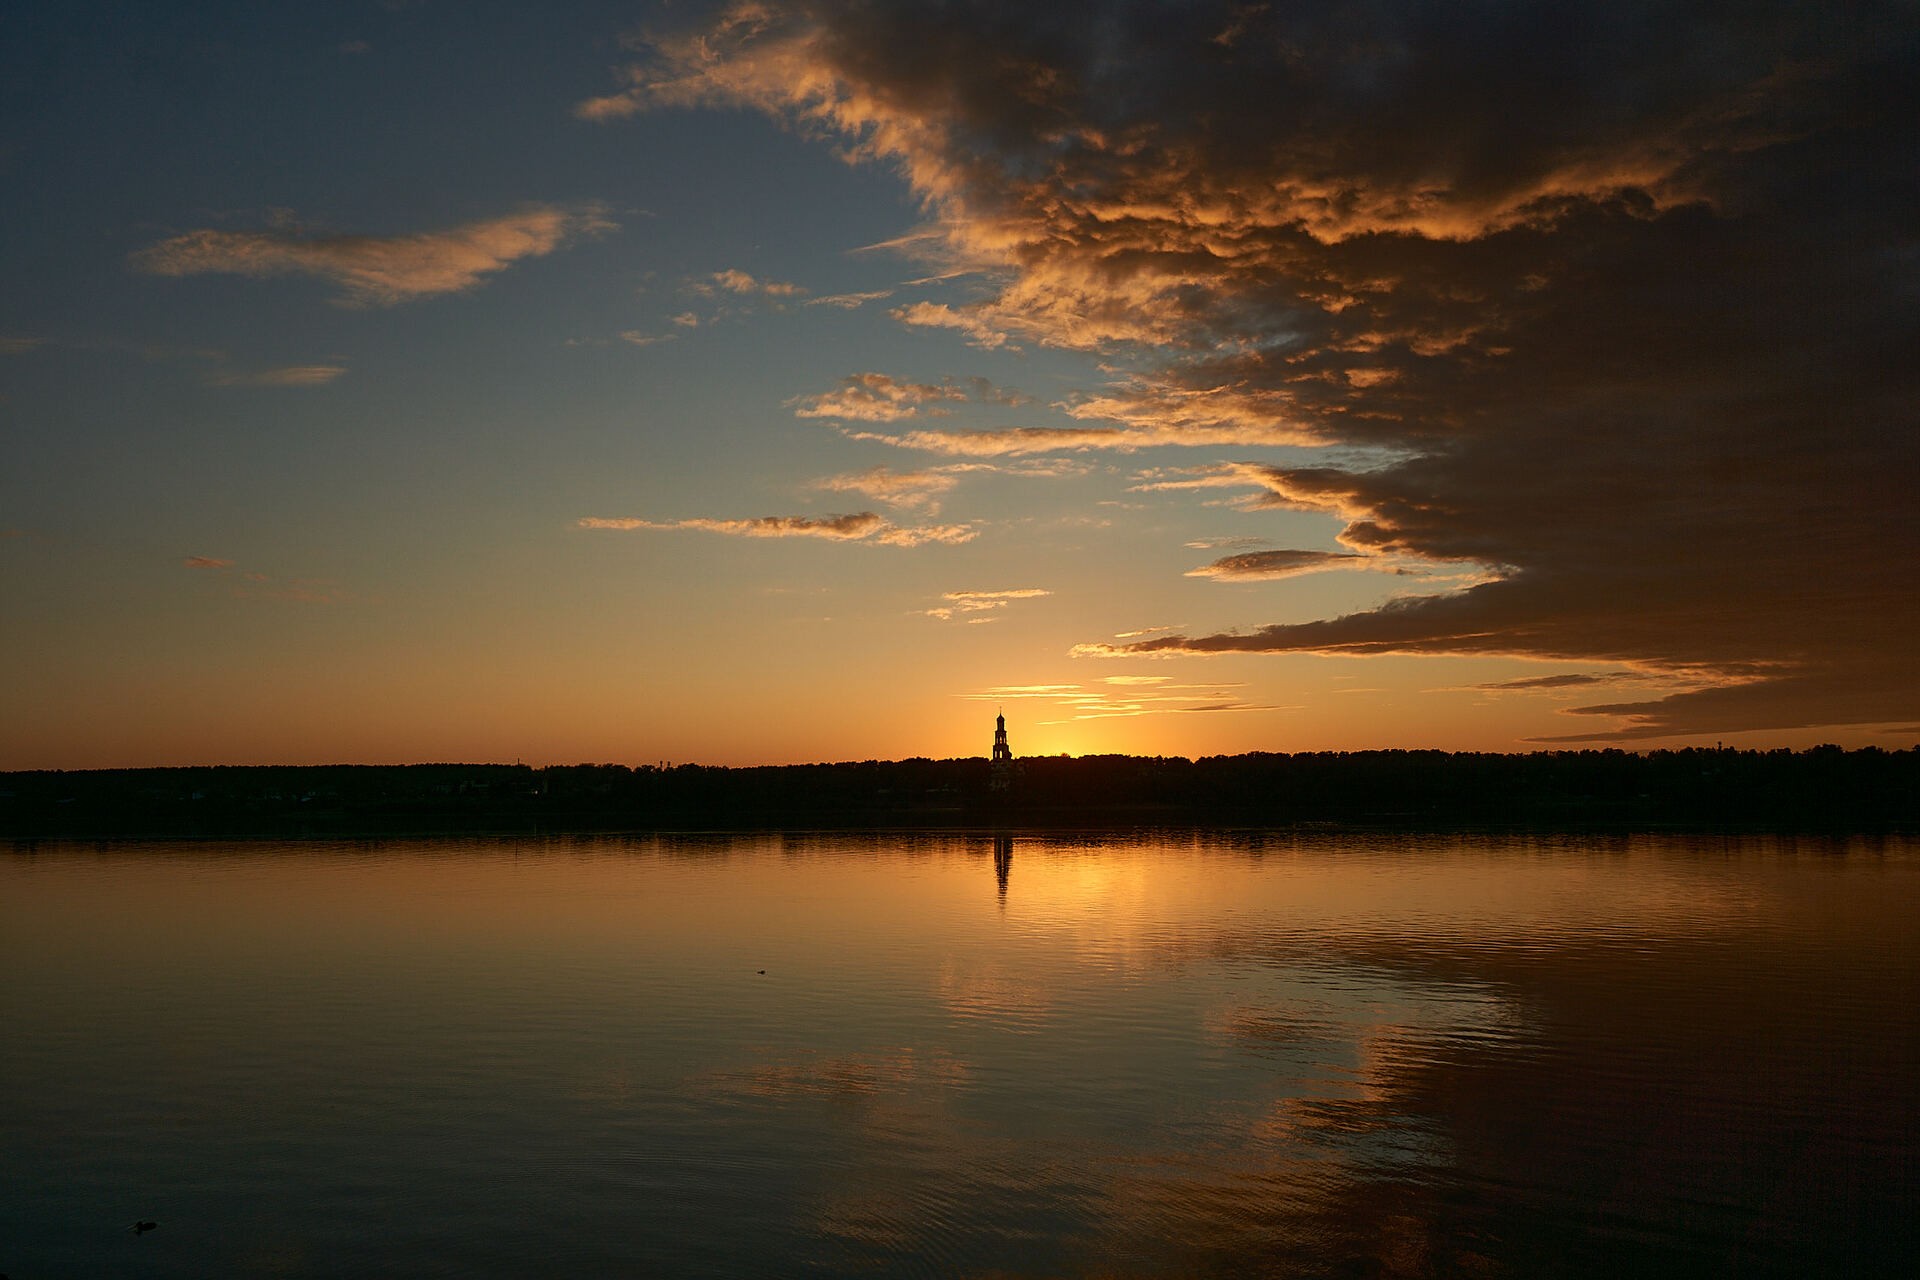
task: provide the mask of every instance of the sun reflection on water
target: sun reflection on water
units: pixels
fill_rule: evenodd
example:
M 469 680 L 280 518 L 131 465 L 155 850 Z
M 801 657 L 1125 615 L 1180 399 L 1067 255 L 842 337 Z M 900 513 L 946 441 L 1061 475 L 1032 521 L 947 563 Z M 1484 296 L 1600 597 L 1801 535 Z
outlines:
M 685 1276 L 800 1269 L 887 1274 L 1530 1274 L 1578 1229 L 1662 1266 L 1750 1233 L 1760 1209 L 1783 1257 L 1818 1256 L 1883 1205 L 1910 1150 L 1915 1042 L 1866 1029 L 1911 1024 L 1917 861 L 1902 853 L 1835 866 L 1775 843 L 1306 836 L 1250 833 L 1100 836 L 819 835 L 66 850 L 0 860 L 0 1008 L 6 1129 L 44 1176 L 0 1211 L 0 1239 L 21 1241 L 15 1272 L 111 1273 L 112 1261 L 83 1247 L 87 1205 L 172 1188 L 136 1212 L 168 1220 L 154 1275 L 209 1275 L 270 1254 L 368 1273 L 394 1270 L 396 1249 L 470 1275 L 594 1270 L 611 1224 L 650 1265 Z M 314 1207 L 365 1231 L 302 1228 Z M 255 1226 L 232 1217 L 241 1202 L 265 1205 Z M 1721 1208 L 1680 1215 L 1697 1190 Z

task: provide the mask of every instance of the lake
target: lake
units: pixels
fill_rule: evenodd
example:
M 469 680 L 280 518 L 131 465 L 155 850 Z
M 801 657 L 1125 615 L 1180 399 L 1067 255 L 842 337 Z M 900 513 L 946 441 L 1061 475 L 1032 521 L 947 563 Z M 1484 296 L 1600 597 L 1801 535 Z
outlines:
M 1903 838 L 1433 836 L 1159 831 L 1109 835 L 851 834 L 43 845 L 0 848 L 0 1270 L 12 1279 L 237 1276 L 1845 1276 L 1914 1274 L 1920 1236 L 1920 843 Z

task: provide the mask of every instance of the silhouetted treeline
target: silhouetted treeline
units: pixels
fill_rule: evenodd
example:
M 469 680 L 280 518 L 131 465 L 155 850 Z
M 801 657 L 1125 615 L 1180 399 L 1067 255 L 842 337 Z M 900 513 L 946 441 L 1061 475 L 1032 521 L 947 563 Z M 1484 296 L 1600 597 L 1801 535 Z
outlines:
M 986 759 L 912 760 L 746 768 L 585 765 L 538 767 L 500 765 L 233 767 L 0 773 L 0 836 L 185 835 L 1000 824 L 1092 826 L 1154 821 L 1206 824 L 1526 825 L 1538 827 L 1688 825 L 1866 830 L 1920 827 L 1920 751 L 1844 750 L 1828 746 L 1798 752 L 1691 749 L 1638 754 L 1612 750 L 1496 754 L 1399 751 L 1238 755 L 1206 758 L 1102 756 L 1018 760 L 1009 787 L 996 790 Z

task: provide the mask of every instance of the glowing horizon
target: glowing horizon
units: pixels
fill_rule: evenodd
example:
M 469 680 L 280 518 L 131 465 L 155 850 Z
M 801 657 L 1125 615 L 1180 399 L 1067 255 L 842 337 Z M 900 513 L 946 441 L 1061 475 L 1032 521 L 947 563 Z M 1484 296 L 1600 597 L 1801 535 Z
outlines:
M 1470 15 L 1407 0 L 1361 17 L 1208 5 L 1080 18 L 1019 5 L 671 4 L 453 18 L 428 6 L 356 13 L 41 13 L 14 19 L 1 57 L 23 91 L 0 147 L 9 291 L 0 301 L 0 399 L 12 447 L 0 488 L 0 769 L 428 761 L 785 763 L 985 755 L 999 699 L 1018 755 L 1391 749 L 1920 743 L 1920 563 L 1916 264 L 1901 219 L 1916 158 L 1905 103 L 1920 23 L 1894 6 L 1836 24 L 1789 6 L 1751 23 L 1696 6 Z

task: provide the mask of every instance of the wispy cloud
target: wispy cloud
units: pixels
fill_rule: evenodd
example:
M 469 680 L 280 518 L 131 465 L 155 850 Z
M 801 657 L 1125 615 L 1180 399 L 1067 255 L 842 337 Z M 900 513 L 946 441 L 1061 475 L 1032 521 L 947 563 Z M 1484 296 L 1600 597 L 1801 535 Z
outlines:
M 1516 691 L 1547 691 L 1586 687 L 1607 683 L 1621 677 L 1615 676 L 1581 673 L 1570 673 L 1479 684 L 1471 687 L 1478 690 L 1495 692 Z
M 1290 432 L 1258 427 L 1230 426 L 1207 430 L 1176 425 L 1157 427 L 1143 425 L 1131 427 L 1026 427 L 957 431 L 916 430 L 897 435 L 873 432 L 848 432 L 851 438 L 949 456 L 998 457 L 1098 450 L 1126 453 L 1152 448 L 1298 444 L 1298 437 Z
M 958 331 L 967 336 L 973 345 L 989 349 L 1009 346 L 1009 339 L 1004 331 L 995 327 L 987 317 L 977 313 L 956 309 L 948 304 L 922 300 L 893 310 L 889 313 L 897 320 L 909 326 L 944 328 Z
M 896 472 L 883 465 L 813 481 L 813 487 L 827 491 L 856 493 L 887 505 L 913 509 L 928 514 L 937 513 L 945 496 L 957 486 L 963 476 L 992 475 L 1023 479 L 1056 479 L 1085 474 L 1086 468 L 1078 463 L 1055 460 L 1039 461 L 1024 460 L 1009 462 L 956 462 L 919 470 Z
M 1286 578 L 1330 571 L 1375 569 L 1394 572 L 1381 557 L 1358 554 L 1303 550 L 1265 550 L 1232 555 L 1188 571 L 1187 576 L 1232 580 L 1266 580 Z
M 754 297 L 778 300 L 795 299 L 804 296 L 807 290 L 793 283 L 762 280 L 738 269 L 727 269 L 714 273 L 703 280 L 693 282 L 686 286 L 687 291 L 701 296 L 732 295 L 740 297 Z
M 1221 712 L 1267 712 L 1297 710 L 1297 706 L 1252 702 L 1235 692 L 1244 686 L 1236 683 L 1176 683 L 1169 678 L 1146 676 L 1108 678 L 1093 685 L 1063 684 L 997 686 L 961 695 L 968 700 L 997 703 L 1025 701 L 1053 704 L 1052 718 L 1035 721 L 1042 725 L 1151 715 Z
M 1164 468 L 1142 472 L 1138 482 L 1130 486 L 1128 491 L 1141 493 L 1214 489 L 1243 489 L 1272 490 L 1269 465 L 1251 462 L 1213 464 L 1195 468 Z
M 834 476 L 815 482 L 815 487 L 828 491 L 856 493 L 887 505 L 936 512 L 941 498 L 958 484 L 958 477 L 951 469 L 895 472 L 885 467 L 874 467 L 859 472 Z
M 923 412 L 936 416 L 946 413 L 945 404 L 965 401 L 968 397 L 964 390 L 948 385 L 904 382 L 879 372 L 850 375 L 836 391 L 798 399 L 795 415 L 804 418 L 835 418 L 860 421 L 889 422 L 920 416 Z
M 260 571 L 230 572 L 237 565 L 234 560 L 198 555 L 184 557 L 182 564 L 188 569 L 212 573 L 223 585 L 222 594 L 234 599 L 301 604 L 338 604 L 355 600 L 354 594 L 335 581 L 309 577 L 281 579 Z
M 658 334 L 648 333 L 638 330 L 626 330 L 620 332 L 618 336 L 623 342 L 640 347 L 646 347 L 676 340 L 679 335 L 670 333 Z
M 354 593 L 337 583 L 326 579 L 302 578 L 279 582 L 262 575 L 248 575 L 247 580 L 232 587 L 231 594 L 235 598 L 298 604 L 320 604 L 329 605 L 347 603 L 356 600 Z
M 895 291 L 891 289 L 861 292 L 853 292 L 825 295 L 809 299 L 803 304 L 807 306 L 830 306 L 845 310 L 852 310 L 871 302 L 883 300 L 892 296 Z
M 0 355 L 18 355 L 28 353 L 44 345 L 44 340 L 34 336 L 0 334 Z
M 973 402 L 1018 405 L 1028 403 L 1028 396 L 996 386 L 985 378 L 947 379 L 937 384 L 906 382 L 881 373 L 870 372 L 848 376 L 835 391 L 790 400 L 798 417 L 877 422 L 892 422 L 923 416 L 944 417 L 952 404 Z
M 922 611 L 926 616 L 945 621 L 961 618 L 968 621 L 976 620 L 964 616 L 1007 609 L 1011 603 L 1050 596 L 1052 591 L 1038 588 L 1017 588 L 991 591 L 957 591 L 944 593 L 942 599 L 949 603 Z
M 873 511 L 820 517 L 794 516 L 773 516 L 731 519 L 695 518 L 667 521 L 656 521 L 638 518 L 614 518 L 586 517 L 578 521 L 578 527 L 597 530 L 642 531 L 695 530 L 755 537 L 810 537 L 843 540 L 856 540 L 870 537 L 887 522 Z
M 860 431 L 847 431 L 848 438 L 950 456 L 975 457 L 1001 457 L 1104 448 L 1126 450 L 1136 446 L 1123 442 L 1121 432 L 1111 429 L 1078 429 L 1033 427 L 996 430 L 940 431 L 917 430 L 898 435 Z
M 280 228 L 258 231 L 199 230 L 172 237 L 132 255 L 131 264 L 141 271 L 167 277 L 220 272 L 255 277 L 305 273 L 337 284 L 344 304 L 387 306 L 424 297 L 470 290 L 517 261 L 546 255 L 581 236 L 605 232 L 615 227 L 598 205 L 569 208 L 536 205 L 520 212 L 437 231 L 389 236 L 327 234 Z
M 968 525 L 899 526 L 872 511 L 824 516 L 770 516 L 732 519 L 699 517 L 662 521 L 633 518 L 584 517 L 576 522 L 579 528 L 593 530 L 636 531 L 698 531 L 761 538 L 812 538 L 903 547 L 970 542 L 978 530 Z
M 210 385 L 228 387 L 310 387 L 328 384 L 348 372 L 343 365 L 314 364 L 287 366 L 251 372 L 228 372 L 211 375 L 207 380 Z

